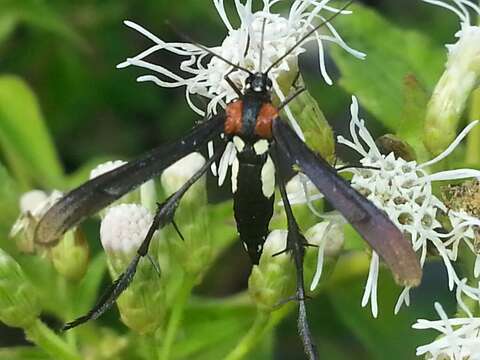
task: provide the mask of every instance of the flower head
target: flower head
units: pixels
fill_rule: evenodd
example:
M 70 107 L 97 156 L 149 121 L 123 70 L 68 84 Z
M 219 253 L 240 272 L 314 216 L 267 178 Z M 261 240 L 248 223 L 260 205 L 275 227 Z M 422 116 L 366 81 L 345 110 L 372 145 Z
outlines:
M 468 311 L 461 298 L 463 294 L 476 300 L 480 295 L 480 291 L 467 285 L 465 280 L 459 278 L 451 263 L 456 260 L 456 249 L 460 241 L 465 239 L 465 225 L 460 226 L 457 212 L 450 212 L 449 217 L 454 229 L 446 235 L 441 229 L 441 225 L 437 218 L 440 213 L 447 213 L 447 207 L 432 193 L 432 181 L 451 180 L 480 176 L 480 171 L 469 169 L 452 170 L 429 174 L 425 171 L 429 166 L 443 159 L 450 154 L 468 133 L 478 122 L 473 122 L 462 131 L 452 144 L 442 153 L 433 159 L 420 165 L 415 161 L 407 161 L 397 157 L 392 153 L 385 155 L 380 152 L 365 125 L 364 120 L 358 117 L 358 103 L 354 96 L 351 107 L 352 118 L 350 124 L 351 141 L 339 135 L 338 142 L 352 148 L 362 156 L 361 163 L 365 168 L 347 170 L 354 173 L 350 184 L 378 207 L 385 211 L 394 224 L 405 234 L 410 241 L 414 250 L 419 254 L 421 266 L 425 262 L 427 254 L 427 246 L 433 246 L 441 257 L 447 270 L 450 290 L 456 289 L 460 306 Z M 362 302 L 363 307 L 371 300 L 372 314 L 377 317 L 378 309 L 376 299 L 379 264 L 379 256 L 373 251 L 366 288 Z M 399 298 L 394 312 L 398 312 L 402 304 L 409 304 L 409 294 L 410 288 L 406 287 Z
M 34 251 L 34 234 L 36 226 L 42 217 L 53 204 L 57 202 L 64 194 L 59 191 L 55 190 L 48 194 L 41 190 L 32 190 L 25 193 L 19 199 L 20 214 L 10 231 L 9 237 L 15 238 L 19 250 L 30 253 Z
M 480 360 L 480 318 L 469 317 L 463 318 L 455 318 L 449 319 L 443 308 L 439 303 L 435 303 L 435 308 L 441 320 L 430 321 L 430 320 L 419 319 L 412 327 L 420 330 L 429 329 L 433 329 L 441 333 L 441 336 L 429 344 L 417 347 L 416 356 L 427 355 L 427 358 L 451 360 Z
M 110 208 L 102 221 L 100 229 L 100 236 L 102 244 L 107 253 L 113 253 L 120 252 L 130 255 L 136 251 L 144 239 L 153 220 L 153 216 L 148 210 L 137 204 L 123 204 Z
M 141 334 L 154 332 L 162 322 L 165 315 L 165 295 L 163 282 L 158 281 L 159 266 L 156 262 L 158 253 L 156 249 L 157 245 L 154 238 L 148 255 L 149 261 L 141 261 L 132 282 L 119 298 L 117 302 L 122 320 L 127 326 Z M 109 208 L 101 223 L 100 234 L 102 245 L 106 252 L 108 265 L 111 276 L 115 279 L 124 271 L 145 238 L 153 219 L 152 214 L 145 208 L 136 204 L 122 204 Z M 158 236 L 158 232 L 154 236 Z
M 325 25 L 326 33 L 316 31 L 304 41 L 315 40 L 318 46 L 321 73 L 328 85 L 332 82 L 326 71 L 324 55 L 326 42 L 334 42 L 356 57 L 363 58 L 364 54 L 350 48 L 327 20 L 334 13 L 349 14 L 349 11 L 341 11 L 329 5 L 330 0 L 294 0 L 287 18 L 272 12 L 272 8 L 280 0 L 263 0 L 263 9 L 253 13 L 251 0 L 247 0 L 244 5 L 240 0 L 234 0 L 240 23 L 239 28 L 234 28 L 226 13 L 224 0 L 213 0 L 216 9 L 227 30 L 227 34 L 221 45 L 208 48 L 191 43 L 173 42 L 165 42 L 139 25 L 127 20 L 125 24 L 144 35 L 154 43 L 152 47 L 118 65 L 117 67 L 138 66 L 158 73 L 162 76 L 148 75 L 139 77 L 137 81 L 152 81 L 162 87 L 186 86 L 186 98 L 193 110 L 202 115 L 204 111 L 196 106 L 190 96 L 197 93 L 211 100 L 206 109 L 208 114 L 215 113 L 218 106 L 223 106 L 238 96 L 225 79 L 227 73 L 239 89 L 243 89 L 248 72 L 233 67 L 218 57 L 211 56 L 212 52 L 229 61 L 253 72 L 264 71 L 290 49 L 305 35 L 317 25 L 326 21 Z M 282 61 L 268 72 L 274 84 L 274 91 L 280 99 L 284 97 L 277 80 L 280 75 L 290 71 L 297 72 L 297 56 L 306 50 L 301 45 L 297 47 Z M 147 60 L 147 56 L 162 50 L 187 58 L 180 63 L 180 70 L 190 76 L 186 78 L 167 69 L 163 66 L 151 63 Z M 262 44 L 262 28 L 265 21 L 264 40 Z
M 480 78 L 480 27 L 475 24 L 477 18 L 480 14 L 480 8 L 476 2 L 471 0 L 422 0 L 426 2 L 450 10 L 460 18 L 460 30 L 454 35 L 458 40 L 455 44 L 446 45 L 448 50 L 448 59 L 445 70 L 435 88 L 427 108 L 424 142 L 429 150 L 434 154 L 440 153 L 455 136 L 456 128 L 471 93 L 477 85 Z

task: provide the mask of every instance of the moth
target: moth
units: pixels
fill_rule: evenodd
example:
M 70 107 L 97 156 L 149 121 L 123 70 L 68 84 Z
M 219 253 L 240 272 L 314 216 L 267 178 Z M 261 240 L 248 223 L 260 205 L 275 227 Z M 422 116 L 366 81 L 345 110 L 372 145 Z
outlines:
M 258 264 L 266 238 L 269 233 L 269 223 L 273 214 L 275 188 L 278 187 L 285 209 L 288 227 L 286 251 L 291 254 L 296 270 L 296 298 L 299 307 L 298 322 L 299 332 L 308 359 L 317 359 L 318 355 L 307 321 L 303 268 L 305 249 L 308 244 L 298 225 L 289 202 L 285 186 L 287 176 L 279 165 L 280 158 L 288 160 L 294 171 L 305 174 L 325 197 L 350 223 L 382 258 L 390 268 L 399 283 L 411 286 L 419 285 L 422 273 L 418 260 L 409 242 L 383 212 L 354 189 L 322 158 L 310 149 L 280 116 L 280 110 L 305 89 L 299 89 L 277 106 L 272 103 L 272 83 L 268 73 L 297 47 L 322 26 L 333 19 L 334 15 L 310 31 L 266 69 L 262 70 L 262 56 L 255 72 L 234 63 L 207 49 L 210 53 L 235 69 L 248 73 L 244 88 L 240 90 L 227 74 L 225 79 L 239 97 L 228 104 L 224 110 L 202 122 L 180 139 L 167 145 L 156 148 L 134 160 L 89 181 L 68 193 L 49 209 L 40 221 L 36 229 L 36 242 L 45 245 L 53 245 L 68 230 L 150 179 L 157 176 L 166 168 L 183 157 L 205 146 L 208 142 L 221 138 L 224 142 L 232 141 L 237 151 L 232 167 L 232 183 L 234 215 L 239 235 L 253 264 Z M 183 195 L 220 157 L 221 152 L 217 151 L 181 188 L 159 205 L 146 237 L 129 265 L 89 312 L 64 326 L 66 330 L 98 317 L 111 307 L 133 279 L 140 259 L 148 255 L 149 246 L 154 233 L 169 224 L 174 224 L 174 215 Z M 262 32 L 262 44 L 265 27 L 264 21 Z M 265 175 L 274 172 L 275 176 Z

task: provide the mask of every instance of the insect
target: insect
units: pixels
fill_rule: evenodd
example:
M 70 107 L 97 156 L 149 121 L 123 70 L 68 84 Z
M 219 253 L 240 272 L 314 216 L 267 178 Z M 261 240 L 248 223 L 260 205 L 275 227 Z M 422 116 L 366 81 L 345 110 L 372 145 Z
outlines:
M 262 71 L 262 55 L 255 73 L 207 50 L 234 68 L 244 71 L 248 74 L 243 91 L 236 86 L 226 74 L 225 79 L 239 97 L 227 105 L 225 110 L 201 123 L 179 140 L 168 145 L 157 148 L 135 160 L 91 180 L 71 191 L 48 210 L 36 228 L 36 241 L 45 245 L 52 245 L 69 229 L 108 205 L 146 181 L 158 175 L 168 166 L 223 134 L 224 142 L 232 141 L 238 152 L 232 166 L 232 185 L 235 217 L 240 237 L 253 264 L 259 262 L 265 240 L 269 232 L 269 223 L 273 213 L 275 186 L 278 186 L 287 217 L 288 233 L 285 251 L 290 253 L 295 264 L 297 275 L 296 297 L 299 307 L 298 324 L 300 336 L 309 359 L 317 359 L 318 355 L 308 327 L 303 272 L 303 261 L 307 242 L 300 230 L 289 202 L 285 186 L 287 176 L 279 165 L 279 158 L 287 159 L 295 171 L 305 174 L 327 199 L 352 225 L 386 262 L 400 283 L 415 286 L 420 282 L 421 270 L 414 252 L 409 243 L 385 214 L 355 190 L 324 160 L 311 150 L 279 115 L 281 109 L 304 89 L 298 90 L 277 107 L 272 104 L 272 83 L 268 73 L 297 47 L 322 26 L 333 19 L 334 15 L 310 31 L 266 69 Z M 133 279 L 140 259 L 148 255 L 149 246 L 155 231 L 173 223 L 175 212 L 183 195 L 220 157 L 221 153 L 217 151 L 181 188 L 159 205 L 146 237 L 129 265 L 87 314 L 65 325 L 66 330 L 98 317 L 108 310 Z M 262 32 L 262 44 L 265 27 L 264 21 Z M 275 177 L 265 175 L 274 171 Z

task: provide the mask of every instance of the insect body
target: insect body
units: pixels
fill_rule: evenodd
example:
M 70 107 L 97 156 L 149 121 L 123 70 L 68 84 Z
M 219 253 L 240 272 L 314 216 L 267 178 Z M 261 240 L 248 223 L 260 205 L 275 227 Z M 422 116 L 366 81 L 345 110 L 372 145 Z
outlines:
M 327 200 L 332 203 L 385 261 L 401 284 L 416 286 L 421 279 L 421 269 L 411 245 L 385 214 L 355 190 L 324 160 L 315 154 L 279 116 L 279 111 L 291 98 L 276 107 L 271 104 L 271 91 L 272 83 L 267 73 L 281 61 L 284 57 L 322 25 L 322 23 L 304 37 L 265 71 L 261 72 L 261 60 L 258 71 L 254 73 L 212 53 L 230 65 L 249 73 L 243 92 L 232 83 L 227 74 L 226 79 L 238 95 L 238 99 L 227 105 L 226 110 L 195 127 L 192 131 L 176 142 L 156 149 L 139 158 L 89 181 L 64 196 L 43 217 L 36 230 L 36 241 L 43 244 L 53 244 L 65 231 L 154 176 L 182 157 L 198 149 L 223 133 L 225 141 L 232 141 L 238 153 L 232 165 L 232 186 L 234 202 L 234 213 L 239 234 L 253 263 L 258 264 L 268 231 L 268 226 L 273 212 L 274 188 L 278 186 L 284 204 L 288 227 L 286 250 L 292 254 L 297 273 L 297 287 L 296 298 L 299 304 L 299 332 L 309 359 L 317 359 L 317 353 L 311 337 L 307 321 L 303 272 L 303 257 L 307 243 L 300 231 L 289 203 L 285 187 L 287 178 L 278 165 L 280 156 L 295 165 L 294 170 L 303 172 L 324 195 Z M 145 239 L 127 268 L 101 298 L 98 304 L 85 315 L 65 325 L 64 329 L 68 329 L 98 317 L 111 307 L 133 278 L 139 261 L 148 254 L 149 245 L 155 231 L 173 222 L 175 211 L 183 195 L 220 157 L 221 153 L 217 152 L 182 187 L 159 206 Z
M 258 264 L 263 249 L 263 245 L 269 232 L 269 223 L 273 213 L 275 183 L 273 162 L 268 152 L 272 134 L 272 123 L 278 116 L 278 111 L 271 103 L 270 93 L 271 81 L 263 73 L 257 73 L 250 76 L 247 80 L 248 87 L 243 97 L 227 105 L 224 131 L 226 135 L 233 136 L 233 142 L 237 152 L 236 158 L 232 165 L 232 190 L 234 202 L 234 213 L 238 231 L 253 264 Z

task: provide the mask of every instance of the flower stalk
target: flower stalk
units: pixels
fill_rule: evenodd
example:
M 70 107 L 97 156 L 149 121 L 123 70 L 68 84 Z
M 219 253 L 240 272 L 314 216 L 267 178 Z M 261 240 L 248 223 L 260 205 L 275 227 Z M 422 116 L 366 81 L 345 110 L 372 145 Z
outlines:
M 66 343 L 50 329 L 38 319 L 28 327 L 24 329 L 27 339 L 33 342 L 47 353 L 51 355 L 53 358 L 61 360 L 81 360 L 82 358 L 73 348 Z

